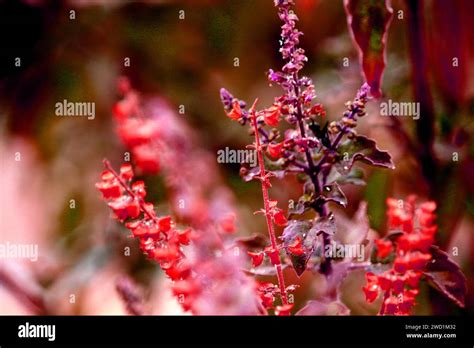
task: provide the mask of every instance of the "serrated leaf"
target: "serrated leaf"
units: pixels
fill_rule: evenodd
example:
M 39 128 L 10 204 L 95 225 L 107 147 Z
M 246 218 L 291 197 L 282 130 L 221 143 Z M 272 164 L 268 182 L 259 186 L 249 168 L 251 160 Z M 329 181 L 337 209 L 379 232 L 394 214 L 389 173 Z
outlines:
M 464 308 L 465 304 L 465 295 L 467 290 L 466 285 L 466 280 L 457 263 L 450 259 L 448 254 L 440 249 L 436 246 L 433 246 L 429 249 L 432 255 L 432 261 L 427 264 L 427 269 L 424 273 L 425 277 L 429 280 L 429 283 L 447 297 L 456 303 L 460 307 Z
M 381 95 L 381 80 L 386 64 L 385 53 L 388 29 L 393 15 L 393 11 L 389 0 L 376 0 L 372 1 L 362 0 L 345 0 L 344 5 L 347 16 L 347 20 L 353 39 L 357 45 L 363 73 L 367 82 L 371 88 L 371 94 L 378 99 Z
M 339 162 L 336 164 L 342 172 L 347 171 L 351 169 L 355 161 L 361 161 L 370 165 L 393 169 L 395 168 L 390 155 L 387 151 L 378 150 L 375 141 L 364 136 L 359 135 L 352 139 L 348 139 L 337 148 L 338 158 Z
M 341 166 L 335 167 L 337 166 L 332 166 L 327 176 L 326 180 L 327 184 L 335 182 L 340 185 L 351 184 L 361 186 L 367 185 L 363 178 L 364 174 L 362 170 L 354 167 L 347 171 L 341 172 Z

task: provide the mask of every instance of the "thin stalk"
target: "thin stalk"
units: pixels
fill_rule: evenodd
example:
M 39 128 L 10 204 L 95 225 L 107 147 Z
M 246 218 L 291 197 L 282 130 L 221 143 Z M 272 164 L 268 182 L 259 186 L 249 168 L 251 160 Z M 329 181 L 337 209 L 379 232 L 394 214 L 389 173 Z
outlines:
M 267 226 L 272 248 L 276 252 L 278 253 L 278 257 L 274 265 L 276 270 L 279 285 L 282 304 L 287 306 L 288 301 L 285 283 L 281 263 L 279 252 L 279 249 L 276 238 L 273 225 L 269 199 L 268 188 L 270 186 L 268 176 L 265 170 L 265 168 L 259 134 L 257 121 L 257 117 L 255 111 L 255 107 L 258 100 L 257 98 L 249 111 L 253 124 L 255 135 L 255 143 L 260 171 L 260 175 L 261 185 L 264 203 L 265 214 Z

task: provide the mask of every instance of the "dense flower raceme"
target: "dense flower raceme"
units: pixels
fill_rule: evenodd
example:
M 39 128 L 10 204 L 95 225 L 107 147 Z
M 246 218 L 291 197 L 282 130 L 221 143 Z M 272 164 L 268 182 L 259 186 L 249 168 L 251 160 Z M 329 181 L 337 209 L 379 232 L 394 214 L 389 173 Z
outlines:
M 417 206 L 415 202 L 415 196 L 410 196 L 405 202 L 391 198 L 387 199 L 388 210 L 387 212 L 390 230 L 395 231 L 391 238 L 379 239 L 375 241 L 376 251 L 376 259 L 380 261 L 386 260 L 393 256 L 393 261 L 391 269 L 377 275 L 371 272 L 366 273 L 367 284 L 363 289 L 368 303 L 376 300 L 380 293 L 383 293 L 383 303 L 380 311 L 380 315 L 410 315 L 415 303 L 416 297 L 419 293 L 418 286 L 424 270 L 432 258 L 430 248 L 434 242 L 434 236 L 437 230 L 435 222 L 436 217 L 435 213 L 436 203 L 432 201 L 425 202 Z
M 256 314 L 265 312 L 258 300 L 258 288 L 254 281 L 243 274 L 238 268 L 241 263 L 236 255 L 222 246 L 217 233 L 205 236 L 199 235 L 192 228 L 178 229 L 170 216 L 158 217 L 154 209 L 153 204 L 145 201 L 146 191 L 143 181 L 133 181 L 134 175 L 130 164 L 122 165 L 119 173 L 115 172 L 105 160 L 106 169 L 101 176 L 101 181 L 95 185 L 102 193 L 117 220 L 122 221 L 131 232 L 132 236 L 140 240 L 140 248 L 146 254 L 148 258 L 157 262 L 169 278 L 173 281 L 172 290 L 184 310 L 189 310 L 197 314 Z M 186 257 L 183 248 L 190 245 L 192 240 L 195 245 L 194 250 L 190 250 L 191 257 Z M 211 249 L 213 254 L 209 255 Z
M 189 244 L 194 232 L 190 229 L 178 230 L 169 216 L 157 217 L 153 204 L 145 201 L 146 193 L 143 181 L 132 182 L 134 174 L 130 164 L 121 165 L 120 173 L 116 173 L 107 161 L 105 161 L 106 170 L 101 174 L 101 181 L 95 185 L 102 192 L 104 199 L 108 200 L 108 205 L 112 210 L 117 220 L 124 222 L 126 227 L 131 231 L 132 235 L 140 240 L 140 247 L 147 256 L 158 263 L 172 281 L 185 281 L 190 277 L 189 264 L 180 247 Z M 182 301 L 184 309 L 189 309 L 189 301 Z
M 220 225 L 220 231 L 230 235 L 236 231 L 236 221 L 235 208 L 232 202 L 232 194 L 223 184 L 216 167 L 214 157 L 209 153 L 201 149 L 192 131 L 183 120 L 183 115 L 179 115 L 164 99 L 157 97 L 144 104 L 138 92 L 132 88 L 129 81 L 126 77 L 121 77 L 118 84 L 118 89 L 123 98 L 114 105 L 113 110 L 118 127 L 118 133 L 125 146 L 130 150 L 137 171 L 143 174 L 155 174 L 160 173 L 164 178 L 164 182 L 169 192 L 175 214 L 179 217 L 195 227 L 206 228 L 211 224 L 216 223 Z

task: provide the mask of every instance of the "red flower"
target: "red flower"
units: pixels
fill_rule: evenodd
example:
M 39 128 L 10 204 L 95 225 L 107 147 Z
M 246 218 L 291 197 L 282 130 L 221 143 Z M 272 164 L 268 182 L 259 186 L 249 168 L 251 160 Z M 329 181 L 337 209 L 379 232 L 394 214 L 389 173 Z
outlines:
M 129 118 L 122 122 L 119 129 L 119 133 L 123 141 L 127 146 L 132 148 L 135 146 L 143 144 L 148 143 L 153 139 L 157 137 L 159 132 L 158 124 L 152 119 L 147 119 Z
M 182 231 L 178 231 L 178 239 L 179 243 L 185 245 L 189 245 L 190 241 L 192 237 L 192 232 L 193 232 L 191 228 L 189 228 L 187 229 Z
M 280 264 L 280 254 L 278 249 L 275 249 L 270 246 L 267 246 L 264 250 L 265 253 L 269 258 L 273 266 L 274 265 Z
M 172 224 L 171 217 L 169 216 L 165 216 L 167 217 L 160 218 L 158 222 L 160 231 L 166 233 L 171 229 Z
M 375 301 L 378 296 L 379 292 L 379 288 L 376 284 L 372 284 L 370 285 L 366 285 L 363 289 L 366 299 L 367 302 L 370 303 Z
M 283 305 L 275 307 L 275 315 L 280 316 L 289 316 L 291 313 L 291 309 L 292 309 L 294 305 L 292 304 L 285 304 L 287 305 Z
M 257 291 L 260 296 L 261 302 L 262 300 L 262 305 L 267 309 L 273 308 L 273 304 L 275 300 L 275 293 L 278 292 L 278 288 L 272 283 L 268 282 L 258 282 L 257 280 Z
M 122 100 L 116 103 L 115 103 L 112 109 L 112 112 L 115 118 L 119 121 L 121 121 L 129 117 L 132 111 L 132 106 L 128 100 Z
M 305 252 L 303 248 L 302 247 L 302 240 L 300 236 L 297 236 L 293 242 L 288 245 L 288 251 L 292 254 L 298 256 L 300 256 L 304 254 Z
M 113 210 L 118 220 L 122 221 L 128 218 L 134 219 L 140 215 L 140 209 L 137 201 L 133 198 L 124 196 L 124 197 L 118 199 L 109 203 L 108 202 L 109 207 Z
M 363 289 L 366 299 L 366 301 L 370 303 L 374 301 L 375 301 L 379 294 L 380 288 L 378 284 L 378 279 L 376 275 L 370 272 L 369 272 L 367 273 L 366 274 L 367 284 Z
M 102 181 L 95 186 L 104 193 L 109 206 L 120 221 L 129 220 L 125 225 L 139 241 L 140 247 L 147 257 L 158 262 L 168 277 L 174 281 L 181 281 L 188 280 L 188 283 L 181 282 L 173 288 L 175 294 L 186 295 L 185 301 L 179 301 L 186 311 L 192 307 L 192 301 L 189 297 L 192 287 L 190 265 L 181 250 L 181 245 L 188 245 L 192 237 L 192 230 L 189 228 L 182 231 L 177 230 L 170 216 L 158 218 L 152 204 L 143 200 L 146 195 L 145 185 L 142 181 L 130 182 L 133 178 L 133 171 L 130 165 L 126 164 L 121 167 L 119 175 L 112 169 L 109 163 L 104 161 L 108 170 L 104 171 L 101 176 Z M 115 190 L 108 187 L 115 187 L 115 183 L 120 185 L 118 198 Z
M 310 109 L 309 113 L 313 115 L 324 117 L 325 117 L 326 113 L 324 109 L 322 104 L 318 103 L 317 103 Z
M 380 314 L 403 315 L 410 314 L 415 302 L 422 273 L 427 264 L 431 260 L 430 247 L 434 241 L 434 234 L 436 230 L 434 211 L 436 207 L 435 202 L 425 202 L 416 209 L 414 196 L 410 196 L 405 203 L 394 199 L 387 199 L 389 222 L 391 227 L 402 228 L 403 234 L 395 240 L 395 259 L 393 263 L 393 268 L 377 276 L 372 273 L 367 273 L 368 284 L 363 289 L 368 302 L 372 302 L 378 295 L 378 287 L 385 292 L 384 301 Z M 378 240 L 376 244 L 378 257 L 383 258 L 389 255 L 393 250 L 393 244 Z
M 392 315 L 396 313 L 398 308 L 398 300 L 396 297 L 390 296 L 385 300 L 383 305 L 384 305 L 385 309 L 384 312 L 387 314 L 392 314 Z
M 423 270 L 426 265 L 431 259 L 431 254 L 427 253 L 423 253 L 419 251 L 414 251 L 416 252 L 412 252 L 409 254 L 409 265 L 411 269 L 420 271 Z
M 132 191 L 137 195 L 142 198 L 145 198 L 146 194 L 145 186 L 143 181 L 137 181 L 132 184 Z
M 155 151 L 151 146 L 147 145 L 142 145 L 133 148 L 132 152 L 134 156 L 135 163 L 141 170 L 145 174 L 154 174 L 160 171 L 160 164 Z
M 224 218 L 220 220 L 220 225 L 224 232 L 228 233 L 229 234 L 236 232 L 236 225 L 235 227 L 236 219 L 235 214 L 231 213 L 228 213 Z
M 280 107 L 275 105 L 263 111 L 264 117 L 264 122 L 268 125 L 274 127 L 278 126 L 280 113 Z
M 104 199 L 119 198 L 122 194 L 121 189 L 119 183 L 115 181 L 104 181 L 95 184 L 96 188 L 100 190 L 102 192 Z
M 393 250 L 393 246 L 391 241 L 387 240 L 377 239 L 375 242 L 377 249 L 377 258 L 381 259 L 385 259 Z
M 271 157 L 276 158 L 280 158 L 282 153 L 283 143 L 284 142 L 282 142 L 274 144 L 275 143 L 272 143 L 268 144 L 267 149 L 268 152 Z
M 252 261 L 253 267 L 257 267 L 262 264 L 264 257 L 264 253 L 262 252 L 254 253 L 256 252 L 248 252 L 248 254 L 252 259 Z
M 134 175 L 133 170 L 131 164 L 130 164 L 126 163 L 128 164 L 123 164 L 120 168 L 120 173 L 121 177 L 125 180 L 130 180 L 132 179 Z
M 232 109 L 228 114 L 227 112 L 227 116 L 233 120 L 239 120 L 242 116 L 242 111 L 239 102 L 236 100 L 234 100 L 232 104 L 233 108 Z
M 277 208 L 276 208 L 273 214 L 274 223 L 280 226 L 286 226 L 287 224 L 287 219 L 284 210 Z

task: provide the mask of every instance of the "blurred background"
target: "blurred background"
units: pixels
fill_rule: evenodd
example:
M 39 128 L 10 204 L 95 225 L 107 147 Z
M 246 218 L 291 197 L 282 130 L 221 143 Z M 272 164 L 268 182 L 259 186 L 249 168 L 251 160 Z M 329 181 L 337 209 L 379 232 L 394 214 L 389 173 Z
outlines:
M 270 104 L 281 92 L 278 86 L 269 87 L 265 73 L 270 68 L 279 69 L 282 64 L 278 51 L 280 24 L 272 0 L 231 0 L 147 1 L 139 2 L 92 0 L 64 1 L 31 0 L 19 2 L 0 1 L 0 161 L 0 243 L 38 244 L 39 256 L 37 262 L 18 259 L 0 259 L 0 314 L 125 314 L 125 308 L 116 290 L 117 278 L 130 276 L 141 291 L 150 314 L 178 314 L 182 311 L 169 292 L 166 280 L 158 267 L 145 260 L 134 241 L 126 236 L 125 229 L 111 219 L 109 211 L 94 186 L 102 169 L 102 159 L 106 157 L 116 164 L 121 163 L 125 149 L 117 136 L 111 109 L 118 97 L 116 83 L 119 76 L 126 75 L 145 98 L 162 97 L 177 111 L 182 104 L 186 111 L 178 116 L 194 133 L 199 145 L 215 156 L 218 150 L 227 147 L 242 150 L 251 140 L 246 129 L 229 121 L 220 105 L 219 88 L 226 87 L 237 97 L 248 101 L 260 96 L 262 106 Z M 350 206 L 337 214 L 350 220 L 362 200 L 367 202 L 372 236 L 386 234 L 385 199 L 391 197 L 403 198 L 413 193 L 424 199 L 430 197 L 438 203 L 438 245 L 451 253 L 468 279 L 467 311 L 474 314 L 474 183 L 474 88 L 472 12 L 474 3 L 467 0 L 418 1 L 415 7 L 412 1 L 393 0 L 394 17 L 388 32 L 387 63 L 382 85 L 383 98 L 369 103 L 368 112 L 357 131 L 377 140 L 378 147 L 391 153 L 396 167 L 394 171 L 364 168 L 367 185 L 344 187 Z M 296 0 L 303 46 L 309 59 L 303 72 L 314 80 L 319 102 L 325 106 L 329 120 L 339 118 L 363 81 L 356 48 L 349 33 L 342 0 Z M 239 177 L 239 164 L 219 164 L 217 168 L 226 185 L 232 189 L 240 213 L 239 236 L 265 232 L 264 218 L 252 214 L 262 205 L 258 183 L 246 183 Z M 365 282 L 363 272 L 354 272 L 344 283 L 343 300 L 356 315 L 376 314 L 377 309 L 365 302 L 361 288 Z M 380 117 L 379 102 L 387 99 L 404 102 L 418 101 L 422 102 L 422 119 Z M 462 312 L 436 292 L 424 286 L 416 314 L 450 314 Z M 95 118 L 55 116 L 55 103 L 64 101 L 95 102 Z M 308 272 L 298 281 L 292 270 L 286 270 L 289 282 L 301 284 L 294 297 L 301 302 L 319 297 L 318 276 Z M 281 202 L 299 197 L 301 187 L 289 177 L 276 185 L 271 194 Z M 153 198 L 164 212 L 168 210 L 165 187 L 160 177 L 145 177 Z M 123 255 L 128 246 L 131 255 Z

